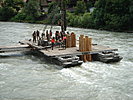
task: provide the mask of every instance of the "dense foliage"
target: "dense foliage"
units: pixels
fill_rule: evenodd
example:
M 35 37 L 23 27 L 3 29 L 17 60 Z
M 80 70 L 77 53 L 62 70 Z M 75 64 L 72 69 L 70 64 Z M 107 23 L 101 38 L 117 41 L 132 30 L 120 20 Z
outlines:
M 133 22 L 132 24 L 133 16 L 133 1 L 131 0 L 98 0 L 95 5 L 96 9 L 94 10 L 93 15 L 92 15 L 95 27 L 95 28 L 99 28 L 103 29 L 112 30 L 118 31 L 131 30 L 133 27 Z
M 90 28 L 102 29 L 114 31 L 125 31 L 129 30 L 129 31 L 133 30 L 133 22 L 132 24 L 133 16 L 133 1 L 131 0 L 98 0 L 95 4 L 95 8 L 93 12 L 91 13 L 85 12 L 84 8 L 82 7 L 83 3 L 81 5 L 81 0 L 80 3 L 75 7 L 79 7 L 79 9 L 76 9 L 76 15 L 74 14 L 68 14 L 68 18 L 67 16 L 68 21 L 68 25 L 77 27 Z M 82 16 L 82 12 L 83 14 L 82 9 L 85 13 Z M 93 5 L 90 5 L 90 9 L 92 6 Z M 88 8 L 85 10 L 88 11 Z
M 9 20 L 13 17 L 20 11 L 23 6 L 23 4 L 24 4 L 22 0 L 3 0 L 1 6 L 3 7 L 0 7 L 0 20 L 5 21 Z
M 76 6 L 75 9 L 75 14 L 78 14 L 76 15 L 81 14 L 85 13 L 86 9 L 86 6 L 84 2 L 82 1 L 78 1 Z
M 23 8 L 21 12 L 19 12 L 13 19 L 12 17 L 12 21 L 17 21 L 21 22 L 22 21 L 35 22 L 40 15 L 39 8 L 39 3 L 35 0 L 29 0 L 29 2 L 25 3 Z
M 6 21 L 12 18 L 12 17 L 16 15 L 16 14 L 13 8 L 11 7 L 2 7 L 4 8 L 0 8 L 0 20 L 5 21 Z
M 37 0 L 29 0 L 29 2 L 25 4 L 23 13 L 27 14 L 26 15 L 26 20 L 31 20 L 35 21 L 40 15 L 39 8 L 39 2 L 38 4 Z
M 71 8 L 73 10 L 68 10 L 67 13 L 67 25 L 70 26 L 76 27 L 89 28 L 102 29 L 114 31 L 133 31 L 133 22 L 132 24 L 133 16 L 133 0 L 89 0 L 65 0 L 66 2 L 66 7 L 67 9 Z M 38 22 L 48 24 L 56 24 L 56 26 L 61 18 L 60 8 L 61 4 L 59 3 L 53 2 L 50 4 L 49 5 L 48 12 L 41 12 L 39 2 L 38 4 L 37 0 L 28 0 L 27 4 L 22 1 L 24 0 L 2 0 L 3 2 L 0 7 L 0 20 L 5 21 L 10 21 L 29 22 Z M 90 8 L 92 8 L 95 10 L 92 12 L 90 12 Z

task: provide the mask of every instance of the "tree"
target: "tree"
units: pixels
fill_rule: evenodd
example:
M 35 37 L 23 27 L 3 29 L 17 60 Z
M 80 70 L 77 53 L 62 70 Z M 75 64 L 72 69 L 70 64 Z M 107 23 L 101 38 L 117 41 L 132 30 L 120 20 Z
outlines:
M 2 0 L 2 4 L 0 10 L 0 20 L 7 21 L 11 19 L 11 18 L 15 16 L 22 7 L 23 5 L 23 1 L 21 0 Z
M 77 1 L 77 4 L 75 8 L 76 11 L 75 12 L 76 15 L 85 13 L 86 9 L 86 5 L 85 5 L 84 1 Z
M 131 0 L 98 0 L 95 5 L 96 9 L 94 11 L 92 16 L 94 20 L 95 28 L 99 28 L 111 30 L 120 31 L 128 30 L 133 28 L 132 26 L 133 26 L 131 22 L 132 22 L 133 17 L 132 14 L 133 16 L 133 11 L 132 9 L 133 5 L 133 1 Z
M 23 0 L 5 0 L 3 6 L 4 7 L 11 7 L 17 11 L 18 12 L 24 5 L 24 4 Z
M 9 20 L 14 16 L 16 15 L 15 10 L 14 12 L 13 8 L 9 7 L 4 7 L 0 8 L 0 20 L 4 21 L 8 21 Z
M 23 12 L 27 15 L 26 19 L 29 20 L 33 20 L 34 21 L 40 16 L 39 7 L 40 9 L 39 4 L 37 1 L 38 0 L 28 0 L 30 1 L 26 3 L 24 7 L 24 11 Z
M 77 2 L 77 0 L 66 0 L 66 5 L 67 3 L 68 7 L 71 7 L 69 8 L 76 6 Z

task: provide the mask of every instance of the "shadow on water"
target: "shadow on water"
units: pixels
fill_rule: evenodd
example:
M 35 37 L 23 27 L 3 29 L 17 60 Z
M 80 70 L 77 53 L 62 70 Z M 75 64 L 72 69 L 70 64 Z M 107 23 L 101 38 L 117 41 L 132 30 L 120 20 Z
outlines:
M 33 51 L 28 51 L 28 52 L 25 52 L 25 55 L 28 55 L 29 57 L 31 57 L 32 60 L 36 61 L 39 60 L 39 62 L 40 64 L 45 64 L 46 66 L 44 66 L 45 68 L 50 70 L 50 69 L 55 69 L 56 70 L 57 69 L 57 70 L 62 70 L 62 69 L 73 68 L 73 67 L 80 67 L 80 65 L 77 65 L 77 66 L 69 66 L 64 68 L 63 66 L 59 65 L 54 62 L 51 57 L 46 56 L 42 53 L 38 51 L 35 51 L 33 50 Z M 31 56 L 32 56 L 32 57 Z M 48 65 L 48 66 L 47 66 Z
M 7 53 L 0 53 L 0 58 L 4 58 L 17 57 L 21 57 L 26 55 L 22 52 L 9 52 Z
M 49 57 L 44 56 L 44 55 L 37 51 L 26 51 L 28 52 L 23 52 L 24 56 L 25 55 L 33 61 L 35 61 L 36 63 L 36 61 L 40 63 L 41 64 L 43 64 L 46 69 L 50 70 L 54 69 L 55 70 L 59 70 L 63 69 L 63 66 L 55 65 L 57 64 L 53 63 L 51 59 L 49 59 Z
M 12 52 L 4 53 L 0 53 L 0 59 L 3 59 L 12 58 L 10 59 L 15 58 L 25 57 L 32 60 L 34 62 L 38 62 L 38 63 L 43 65 L 46 69 L 51 70 L 55 69 L 53 70 L 60 70 L 64 68 L 61 66 L 56 65 L 53 63 L 52 62 L 50 59 L 48 59 L 40 54 L 36 52 L 26 51 L 24 52 Z

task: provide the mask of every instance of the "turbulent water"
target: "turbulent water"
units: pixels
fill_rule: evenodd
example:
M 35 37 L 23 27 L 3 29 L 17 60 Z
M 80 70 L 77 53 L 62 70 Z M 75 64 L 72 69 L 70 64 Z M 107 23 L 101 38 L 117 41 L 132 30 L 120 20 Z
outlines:
M 133 33 L 118 33 L 114 32 L 102 31 L 88 29 L 72 28 L 68 28 L 68 32 L 74 32 L 77 34 L 77 38 L 80 34 L 84 34 L 93 38 L 93 43 L 112 47 L 113 48 L 118 48 L 120 54 L 123 58 L 123 60 L 117 63 L 106 64 L 99 62 L 88 62 L 84 63 L 80 66 L 69 68 L 65 68 L 61 69 L 56 65 L 47 63 L 47 61 L 35 56 L 29 55 L 25 55 L 21 52 L 12 52 L 20 56 L 2 57 L 0 59 L 0 100 L 133 100 Z M 36 24 L 16 23 L 8 22 L 0 22 L 0 45 L 14 45 L 18 43 L 18 41 L 26 39 L 30 39 L 33 31 L 38 29 L 38 30 L 42 31 L 44 25 Z M 54 26 L 52 31 L 60 30 L 60 27 Z M 47 29 L 51 28 L 49 25 Z

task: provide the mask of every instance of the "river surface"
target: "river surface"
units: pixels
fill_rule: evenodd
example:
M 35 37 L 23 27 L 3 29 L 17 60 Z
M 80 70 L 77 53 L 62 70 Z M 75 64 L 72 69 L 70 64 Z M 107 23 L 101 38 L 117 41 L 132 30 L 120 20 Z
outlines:
M 133 33 L 123 33 L 115 32 L 101 31 L 88 29 L 72 28 L 68 28 L 68 32 L 74 32 L 77 34 L 77 38 L 80 34 L 84 34 L 88 36 L 93 38 L 93 43 L 112 47 L 113 48 L 118 48 L 118 53 L 124 58 L 120 62 L 116 63 L 107 64 L 100 62 L 88 62 L 84 63 L 80 66 L 70 68 L 66 68 L 60 69 L 59 66 L 53 64 L 49 64 L 46 60 L 42 60 L 41 58 L 30 55 L 25 55 L 21 52 L 14 52 L 20 56 L 15 56 L 0 58 L 0 100 L 133 100 Z M 38 24 L 16 23 L 10 22 L 0 22 L 0 45 L 14 45 L 18 43 L 18 41 L 32 38 L 31 33 L 36 30 L 42 31 L 44 25 Z M 52 31 L 60 30 L 60 27 L 54 26 Z M 47 29 L 51 28 L 49 25 Z

